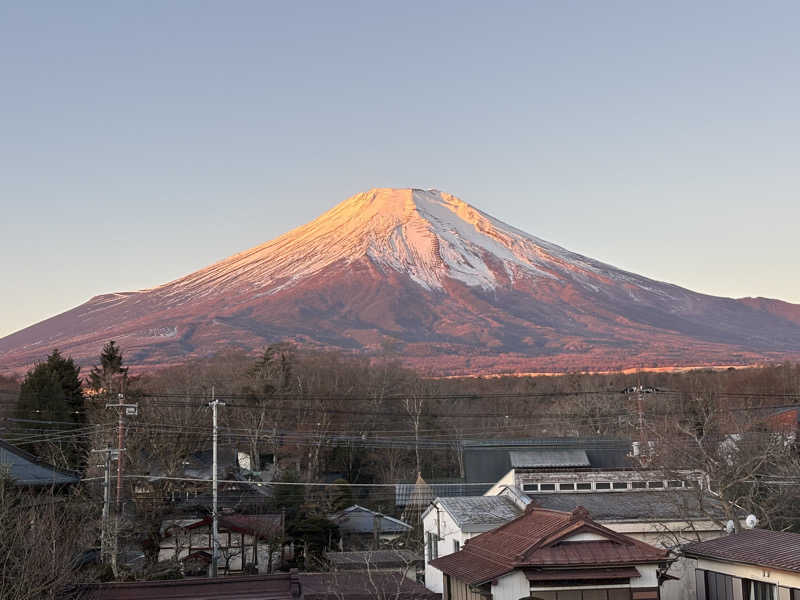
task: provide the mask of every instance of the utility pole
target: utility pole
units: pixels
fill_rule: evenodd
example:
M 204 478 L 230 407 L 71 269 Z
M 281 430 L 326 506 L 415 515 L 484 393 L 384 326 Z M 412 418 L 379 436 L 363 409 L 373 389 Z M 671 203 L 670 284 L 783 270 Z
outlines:
M 138 404 L 124 402 L 125 398 L 123 393 L 118 393 L 118 403 L 107 403 L 104 408 L 116 408 L 118 411 L 118 447 L 120 451 L 118 458 L 116 493 L 117 510 L 120 510 L 122 495 L 122 483 L 124 466 L 123 462 L 123 450 L 125 430 L 125 415 L 136 416 L 138 413 Z
M 111 491 L 110 478 L 112 456 L 116 454 L 118 457 L 120 449 L 112 449 L 108 443 L 105 449 L 90 451 L 93 453 L 101 453 L 105 454 L 104 467 L 104 482 L 103 505 L 101 527 L 101 562 L 106 562 L 108 553 L 108 522 L 110 510 Z
M 123 393 L 119 393 L 117 403 L 106 403 L 105 409 L 114 408 L 118 409 L 118 448 L 116 449 L 117 463 L 116 504 L 116 516 L 114 526 L 114 542 L 112 556 L 112 565 L 115 575 L 117 574 L 118 540 L 120 525 L 120 518 L 122 511 L 122 481 L 124 465 L 124 437 L 125 415 L 136 416 L 138 413 L 138 404 L 124 403 L 125 398 Z M 110 499 L 110 486 L 108 486 L 107 493 Z
M 212 409 L 213 444 L 212 455 L 212 531 L 213 541 L 212 558 L 210 566 L 210 577 L 217 577 L 217 565 L 219 550 L 218 523 L 218 419 L 217 410 L 218 406 L 225 406 L 225 404 L 217 400 L 214 393 L 214 388 L 212 385 L 212 399 L 209 405 Z

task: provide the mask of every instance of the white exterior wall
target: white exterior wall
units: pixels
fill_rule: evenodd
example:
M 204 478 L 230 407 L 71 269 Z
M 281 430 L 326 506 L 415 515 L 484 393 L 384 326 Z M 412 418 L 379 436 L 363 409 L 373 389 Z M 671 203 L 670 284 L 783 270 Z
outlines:
M 517 600 L 530 596 L 530 582 L 522 571 L 515 571 L 501 577 L 491 586 L 492 594 L 492 600 Z
M 686 559 L 693 567 L 725 574 L 740 578 L 766 582 L 784 587 L 800 589 L 800 574 L 781 570 L 750 565 L 701 559 Z M 692 575 L 695 568 L 692 568 Z
M 438 558 L 454 552 L 454 541 L 458 541 L 461 549 L 467 540 L 481 533 L 463 533 L 447 511 L 440 508 L 436 510 L 436 505 L 432 505 L 423 518 L 423 525 L 425 548 L 425 586 L 430 590 L 436 593 L 443 593 L 443 575 L 441 571 L 429 565 L 431 559 L 428 555 L 427 534 L 432 533 L 441 537 L 437 545 Z
M 218 561 L 219 568 L 223 569 L 225 565 L 225 553 L 232 555 L 227 567 L 232 571 L 241 571 L 243 567 L 241 541 L 241 533 L 232 533 L 229 538 L 227 532 L 220 532 L 220 553 Z M 159 562 L 169 560 L 180 561 L 189 555 L 189 535 L 176 537 L 172 536 L 166 537 L 161 541 L 158 558 Z M 257 543 L 258 557 L 258 572 L 266 575 L 269 564 L 269 558 L 270 546 L 265 543 Z M 204 534 L 195 534 L 191 536 L 192 545 L 191 552 L 204 551 L 211 553 L 208 533 Z M 253 544 L 255 539 L 245 533 L 244 564 L 254 562 Z M 273 545 L 272 567 L 274 571 L 280 567 L 281 554 L 279 546 Z
M 515 571 L 497 579 L 492 585 L 492 600 L 518 600 L 529 597 L 531 593 L 531 585 L 527 578 L 522 571 Z M 640 572 L 641 576 L 630 580 L 630 588 L 654 588 L 658 586 L 656 565 L 636 565 L 636 569 Z M 569 588 L 541 588 L 545 589 L 571 589 Z M 627 586 L 615 586 L 619 587 L 629 587 Z M 583 588 L 571 588 L 575 589 L 585 589 Z

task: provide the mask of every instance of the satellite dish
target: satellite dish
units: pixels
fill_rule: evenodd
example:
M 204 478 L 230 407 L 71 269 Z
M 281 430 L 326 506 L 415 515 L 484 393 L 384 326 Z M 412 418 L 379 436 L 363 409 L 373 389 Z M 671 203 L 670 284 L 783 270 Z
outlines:
M 758 520 L 756 516 L 752 514 L 751 514 L 747 516 L 745 520 L 745 524 L 748 529 L 752 529 L 755 528 L 758 523 Z
M 728 534 L 733 533 L 735 529 L 735 524 L 733 520 L 728 520 L 725 525 L 725 529 Z

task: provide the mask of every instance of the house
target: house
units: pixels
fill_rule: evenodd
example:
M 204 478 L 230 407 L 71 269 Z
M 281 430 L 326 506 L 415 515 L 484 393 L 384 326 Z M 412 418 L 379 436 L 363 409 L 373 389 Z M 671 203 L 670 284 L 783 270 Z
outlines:
M 76 473 L 57 469 L 31 454 L 0 439 L 0 473 L 10 477 L 14 482 L 16 486 L 32 490 L 44 488 L 68 486 L 80 482 L 80 476 Z
M 430 563 L 434 558 L 444 556 L 463 548 L 468 539 L 495 528 L 519 516 L 530 505 L 546 509 L 569 512 L 577 506 L 584 506 L 597 522 L 618 533 L 626 534 L 640 541 L 665 549 L 673 549 L 686 542 L 709 539 L 723 535 L 724 511 L 718 502 L 701 494 L 695 489 L 650 489 L 614 492 L 524 493 L 514 486 L 498 486 L 484 496 L 467 498 L 437 498 L 423 515 L 423 526 L 426 550 L 425 582 L 429 589 L 441 592 L 441 573 Z M 671 567 L 670 574 L 678 579 L 665 582 L 661 591 L 662 598 L 680 600 L 688 593 L 682 560 L 678 560 Z
M 782 409 L 766 417 L 764 423 L 768 429 L 777 433 L 781 433 L 796 440 L 798 432 L 800 432 L 800 405 L 797 405 Z
M 432 560 L 432 565 L 443 573 L 443 600 L 481 600 L 484 596 L 496 600 L 518 600 L 522 598 L 535 598 L 543 600 L 655 600 L 659 598 L 659 570 L 665 568 L 668 552 L 614 531 L 595 522 L 583 507 L 578 507 L 571 512 L 554 511 L 529 505 L 522 514 L 506 524 L 468 540 L 460 551 Z
M 701 600 L 800 600 L 800 534 L 759 529 L 751 529 L 712 540 L 688 544 L 683 549 L 684 556 L 690 561 L 695 569 L 695 593 L 692 597 Z
M 412 530 L 412 526 L 400 520 L 377 512 L 358 505 L 354 505 L 329 516 L 329 520 L 336 524 L 339 528 L 342 549 L 355 550 L 372 548 L 377 549 L 383 546 L 390 545 Z
M 269 573 L 280 567 L 283 551 L 284 523 L 283 514 L 272 514 L 250 515 L 233 514 L 220 516 L 218 520 L 219 540 L 219 552 L 218 565 L 222 573 L 241 573 L 247 570 L 262 573 Z M 182 561 L 186 574 L 204 574 L 211 560 L 212 546 L 212 517 L 167 521 L 162 526 L 163 536 L 159 551 L 159 561 L 173 560 Z

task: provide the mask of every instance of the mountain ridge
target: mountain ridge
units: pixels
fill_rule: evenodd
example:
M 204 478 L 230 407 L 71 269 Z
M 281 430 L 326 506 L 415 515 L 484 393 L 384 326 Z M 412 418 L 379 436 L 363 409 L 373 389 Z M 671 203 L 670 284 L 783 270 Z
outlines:
M 400 348 L 405 363 L 439 374 L 510 370 L 591 370 L 629 367 L 642 361 L 658 366 L 715 363 L 746 363 L 800 356 L 800 306 L 769 299 L 732 299 L 706 295 L 632 273 L 579 254 L 510 226 L 449 194 L 436 190 L 377 188 L 348 198 L 312 221 L 278 237 L 169 282 L 146 290 L 98 295 L 80 306 L 0 339 L 0 367 L 20 368 L 57 347 L 84 362 L 97 354 L 102 343 L 114 337 L 125 349 L 131 365 L 167 364 L 214 353 L 229 345 L 249 350 L 286 338 L 310 346 L 376 353 L 388 345 Z

